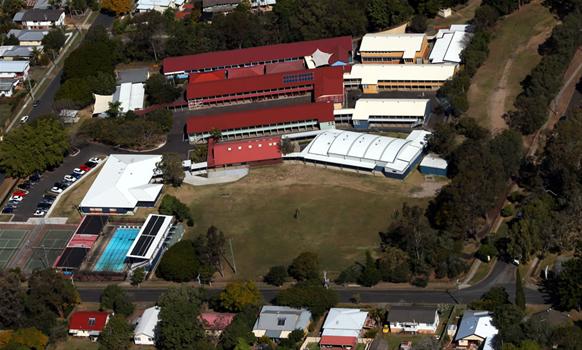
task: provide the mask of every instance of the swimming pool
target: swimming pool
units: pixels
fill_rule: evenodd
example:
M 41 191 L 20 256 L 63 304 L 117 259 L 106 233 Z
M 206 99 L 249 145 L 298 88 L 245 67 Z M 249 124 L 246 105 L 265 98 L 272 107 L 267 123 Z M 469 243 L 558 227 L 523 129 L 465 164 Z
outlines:
M 123 272 L 125 265 L 125 257 L 130 247 L 140 231 L 140 227 L 118 227 L 115 231 L 111 239 L 93 269 L 93 271 L 104 271 Z

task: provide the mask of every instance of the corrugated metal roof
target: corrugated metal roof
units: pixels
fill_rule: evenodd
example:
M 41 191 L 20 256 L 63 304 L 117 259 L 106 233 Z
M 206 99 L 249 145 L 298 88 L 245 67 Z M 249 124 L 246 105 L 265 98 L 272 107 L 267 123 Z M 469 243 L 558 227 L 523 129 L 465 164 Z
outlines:
M 444 81 L 452 79 L 458 64 L 441 64 L 439 65 L 433 64 L 357 64 L 350 67 L 351 71 L 343 74 L 344 80 L 354 79 L 355 80 L 360 80 L 363 85 L 376 85 L 380 81 Z
M 387 116 L 385 117 L 398 116 L 424 117 L 427 111 L 427 106 L 430 100 L 428 99 L 371 99 L 363 98 L 356 101 L 355 110 L 353 114 L 352 120 L 368 120 L 370 116 Z
M 403 52 L 403 58 L 414 58 L 416 53 L 421 50 L 423 41 L 426 35 L 422 34 L 400 34 L 378 33 L 365 34 L 361 41 L 360 52 Z
M 10 61 L 0 60 L 0 73 L 22 73 L 26 71 L 29 67 L 29 62 L 27 61 Z
M 281 137 L 273 136 L 275 137 L 266 137 L 236 141 L 231 141 L 216 143 L 209 141 L 208 146 L 208 164 L 210 167 L 241 163 L 257 162 L 261 161 L 281 159 L 282 155 L 280 147 Z

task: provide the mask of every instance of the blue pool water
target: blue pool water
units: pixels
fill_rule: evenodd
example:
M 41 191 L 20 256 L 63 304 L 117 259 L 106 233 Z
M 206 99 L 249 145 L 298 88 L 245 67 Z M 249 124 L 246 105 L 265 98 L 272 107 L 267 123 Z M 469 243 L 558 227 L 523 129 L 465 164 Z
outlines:
M 125 259 L 127 252 L 140 231 L 140 227 L 118 227 L 115 231 L 111 239 L 93 269 L 95 271 L 104 271 L 123 272 L 125 265 Z

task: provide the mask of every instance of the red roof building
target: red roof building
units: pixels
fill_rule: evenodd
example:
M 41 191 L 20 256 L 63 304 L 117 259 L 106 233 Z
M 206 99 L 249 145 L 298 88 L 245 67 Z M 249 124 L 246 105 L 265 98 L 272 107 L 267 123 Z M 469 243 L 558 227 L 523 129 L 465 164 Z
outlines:
M 69 322 L 69 335 L 85 337 L 94 336 L 98 336 L 105 327 L 108 321 L 110 316 L 108 312 L 90 311 L 78 311 L 70 315 Z
M 352 39 L 348 36 L 332 38 L 266 46 L 224 51 L 213 52 L 177 57 L 168 57 L 163 60 L 163 71 L 165 75 L 170 75 L 197 72 L 211 71 L 220 69 L 239 68 L 272 63 L 304 60 L 305 56 L 310 56 L 317 50 L 330 54 L 329 64 L 332 65 L 337 62 L 341 62 L 346 64 L 350 62 L 352 49 Z
M 282 158 L 282 153 L 280 148 L 281 136 L 271 136 L 244 140 L 230 141 L 215 143 L 213 138 L 208 140 L 208 154 L 207 163 L 209 168 L 219 167 L 240 164 L 247 164 L 252 163 L 280 161 Z
M 322 336 L 320 342 L 320 348 L 323 349 L 337 350 L 344 349 L 355 349 L 357 344 L 357 338 L 349 336 Z
M 343 99 L 343 67 L 324 67 L 322 68 L 269 74 L 243 77 L 232 79 L 200 82 L 191 80 L 188 85 L 186 94 L 190 110 L 219 105 L 244 103 L 267 99 L 290 97 L 312 93 L 315 102 L 328 102 L 341 103 Z M 244 75 L 259 73 L 250 69 Z
M 200 314 L 199 318 L 202 323 L 204 329 L 214 331 L 224 331 L 230 324 L 233 320 L 236 315 L 237 314 L 231 313 L 204 312 Z
M 219 130 L 224 138 L 233 137 L 255 137 L 262 134 L 269 134 L 274 133 L 278 134 L 308 130 L 331 128 L 335 127 L 335 121 L 333 113 L 333 105 L 328 103 L 313 103 L 307 104 L 285 106 L 219 114 L 214 115 L 194 116 L 189 118 L 186 125 L 186 130 L 189 137 L 189 141 L 193 143 L 202 141 L 209 138 L 212 130 Z

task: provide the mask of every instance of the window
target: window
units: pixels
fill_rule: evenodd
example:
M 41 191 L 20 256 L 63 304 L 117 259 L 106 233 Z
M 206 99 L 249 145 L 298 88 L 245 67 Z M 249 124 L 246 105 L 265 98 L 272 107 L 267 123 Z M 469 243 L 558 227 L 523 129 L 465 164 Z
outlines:
M 285 324 L 286 318 L 282 317 L 279 317 L 277 320 L 277 325 L 280 326 L 284 326 Z
M 94 326 L 96 323 L 96 319 L 94 318 L 89 318 L 88 323 L 89 326 Z

